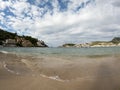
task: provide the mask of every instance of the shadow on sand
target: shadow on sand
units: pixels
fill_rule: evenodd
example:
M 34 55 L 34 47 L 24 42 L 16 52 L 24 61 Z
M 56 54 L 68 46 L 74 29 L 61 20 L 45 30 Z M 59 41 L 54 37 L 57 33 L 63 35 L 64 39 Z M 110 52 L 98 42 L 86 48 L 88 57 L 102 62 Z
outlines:
M 118 72 L 119 69 L 115 70 L 117 69 L 115 68 L 110 65 L 106 63 L 102 63 L 99 67 L 97 71 L 95 80 L 91 89 L 89 90 L 120 90 L 120 77 L 119 79 L 120 74 Z

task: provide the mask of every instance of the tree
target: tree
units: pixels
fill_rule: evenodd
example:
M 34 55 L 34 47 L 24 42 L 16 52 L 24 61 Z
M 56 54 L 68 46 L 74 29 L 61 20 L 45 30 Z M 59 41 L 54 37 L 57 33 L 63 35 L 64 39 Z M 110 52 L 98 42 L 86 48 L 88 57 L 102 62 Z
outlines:
M 33 38 L 30 36 L 24 36 L 25 39 L 30 41 L 33 45 L 37 46 L 38 39 L 34 38 Z

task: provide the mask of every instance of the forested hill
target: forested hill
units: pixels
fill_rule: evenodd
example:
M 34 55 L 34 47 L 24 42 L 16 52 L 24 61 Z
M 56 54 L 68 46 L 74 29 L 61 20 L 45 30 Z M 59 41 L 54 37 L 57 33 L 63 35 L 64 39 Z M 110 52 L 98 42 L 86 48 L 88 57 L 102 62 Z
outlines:
M 36 38 L 34 38 L 30 36 L 21 36 L 16 34 L 18 33 L 13 33 L 6 31 L 2 29 L 0 29 L 0 45 L 5 46 L 10 46 L 25 47 L 47 47 L 47 45 L 43 42 L 45 41 L 39 40 Z

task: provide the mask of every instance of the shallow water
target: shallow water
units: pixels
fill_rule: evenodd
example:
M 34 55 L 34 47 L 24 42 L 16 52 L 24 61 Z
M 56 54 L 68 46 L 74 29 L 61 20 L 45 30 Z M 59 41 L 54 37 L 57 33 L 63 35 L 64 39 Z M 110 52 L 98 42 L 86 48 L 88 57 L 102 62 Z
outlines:
M 8 52 L 16 54 L 25 55 L 40 56 L 50 56 L 57 57 L 55 56 L 66 57 L 72 57 L 70 58 L 75 57 L 90 56 L 96 56 L 100 57 L 98 56 L 114 55 L 119 55 L 120 53 L 120 47 L 107 47 L 91 48 L 20 48 L 12 47 L 14 48 L 10 47 L 0 47 L 0 51 L 5 52 L 7 51 Z

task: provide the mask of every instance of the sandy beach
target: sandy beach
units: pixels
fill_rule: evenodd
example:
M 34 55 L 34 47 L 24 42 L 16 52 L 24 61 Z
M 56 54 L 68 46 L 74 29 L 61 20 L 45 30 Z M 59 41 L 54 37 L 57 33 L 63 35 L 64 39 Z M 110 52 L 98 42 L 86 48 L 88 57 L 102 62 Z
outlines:
M 22 56 L 13 54 L 5 53 L 0 53 L 0 90 L 120 90 L 120 57 L 115 55 L 111 56 L 93 57 L 85 57 L 77 58 L 73 60 L 68 58 L 46 57 L 42 57 Z

